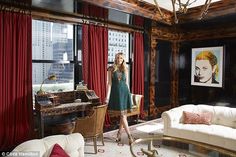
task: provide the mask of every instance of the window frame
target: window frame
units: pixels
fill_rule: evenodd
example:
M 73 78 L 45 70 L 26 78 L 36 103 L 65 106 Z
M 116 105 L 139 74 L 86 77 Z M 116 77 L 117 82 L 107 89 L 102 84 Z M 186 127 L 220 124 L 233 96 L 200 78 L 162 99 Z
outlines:
M 75 53 L 76 55 L 75 50 L 77 47 L 77 38 L 75 34 L 76 31 L 77 33 L 77 25 L 69 23 L 70 22 L 64 23 L 66 22 L 54 21 L 46 20 L 42 19 L 32 19 L 32 24 L 33 22 L 33 20 L 37 20 L 38 21 L 54 23 L 63 24 L 68 24 L 72 25 L 73 29 L 73 33 L 72 46 L 72 59 L 67 59 L 66 61 L 62 59 L 63 60 L 56 60 L 50 59 L 52 60 L 38 59 L 33 59 L 33 54 L 32 57 L 32 64 L 37 63 L 44 64 L 45 62 L 45 64 L 49 63 L 54 64 L 54 63 L 63 64 L 73 64 L 73 89 L 71 90 L 74 90 L 76 85 L 75 83 L 75 79 L 77 76 L 75 75 L 77 75 L 75 70 L 76 68 L 77 63 L 76 59 L 77 59 Z M 32 83 L 32 89 L 34 89 L 34 85 L 39 85 L 37 84 Z M 33 23 L 32 25 L 32 32 L 33 30 Z M 32 42 L 32 48 L 33 46 L 33 40 Z M 51 83 L 54 84 L 58 84 L 56 83 Z M 57 92 L 61 92 L 59 91 L 54 91 Z M 33 93 L 33 95 L 35 94 L 37 93 Z M 33 36 L 32 37 L 33 39 Z M 33 73 L 32 74 L 33 76 Z

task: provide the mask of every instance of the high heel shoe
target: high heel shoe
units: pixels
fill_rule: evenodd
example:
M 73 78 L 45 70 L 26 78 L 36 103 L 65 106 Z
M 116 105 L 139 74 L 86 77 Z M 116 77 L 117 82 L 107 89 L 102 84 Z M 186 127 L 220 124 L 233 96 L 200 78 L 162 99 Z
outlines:
M 128 135 L 129 141 L 129 145 L 131 145 L 134 141 L 134 139 L 132 135 L 130 135 L 132 134 Z
M 119 130 L 117 133 L 116 142 L 120 142 L 121 140 L 121 132 Z

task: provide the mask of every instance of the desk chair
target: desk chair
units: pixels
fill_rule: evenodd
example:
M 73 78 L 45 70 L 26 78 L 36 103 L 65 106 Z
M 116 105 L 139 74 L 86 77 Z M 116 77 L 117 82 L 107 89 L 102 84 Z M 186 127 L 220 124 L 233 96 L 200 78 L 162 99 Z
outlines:
M 85 139 L 92 138 L 93 140 L 95 153 L 97 154 L 97 138 L 100 137 L 101 137 L 103 146 L 104 144 L 103 133 L 103 129 L 105 117 L 106 112 L 107 108 L 107 104 L 103 105 L 101 105 L 94 107 L 93 106 L 93 111 L 91 115 L 83 118 L 79 118 L 76 120 L 76 124 L 75 127 L 74 132 L 78 132 L 82 134 Z

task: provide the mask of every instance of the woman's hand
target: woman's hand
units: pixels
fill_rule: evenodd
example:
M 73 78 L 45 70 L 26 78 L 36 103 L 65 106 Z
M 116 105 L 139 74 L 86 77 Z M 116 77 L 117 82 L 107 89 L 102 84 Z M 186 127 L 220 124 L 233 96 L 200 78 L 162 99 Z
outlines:
M 107 99 L 105 99 L 105 104 L 108 104 L 109 102 L 109 100 Z

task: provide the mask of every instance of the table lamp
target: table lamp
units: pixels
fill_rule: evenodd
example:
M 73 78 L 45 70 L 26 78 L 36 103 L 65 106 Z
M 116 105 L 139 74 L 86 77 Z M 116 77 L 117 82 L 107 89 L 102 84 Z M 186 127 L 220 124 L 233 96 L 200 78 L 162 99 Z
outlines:
M 36 93 L 39 95 L 45 94 L 45 91 L 43 91 L 42 86 L 46 80 L 56 80 L 57 79 L 55 74 L 53 74 L 48 77 L 49 78 L 44 79 L 42 83 L 41 82 L 40 90 Z

